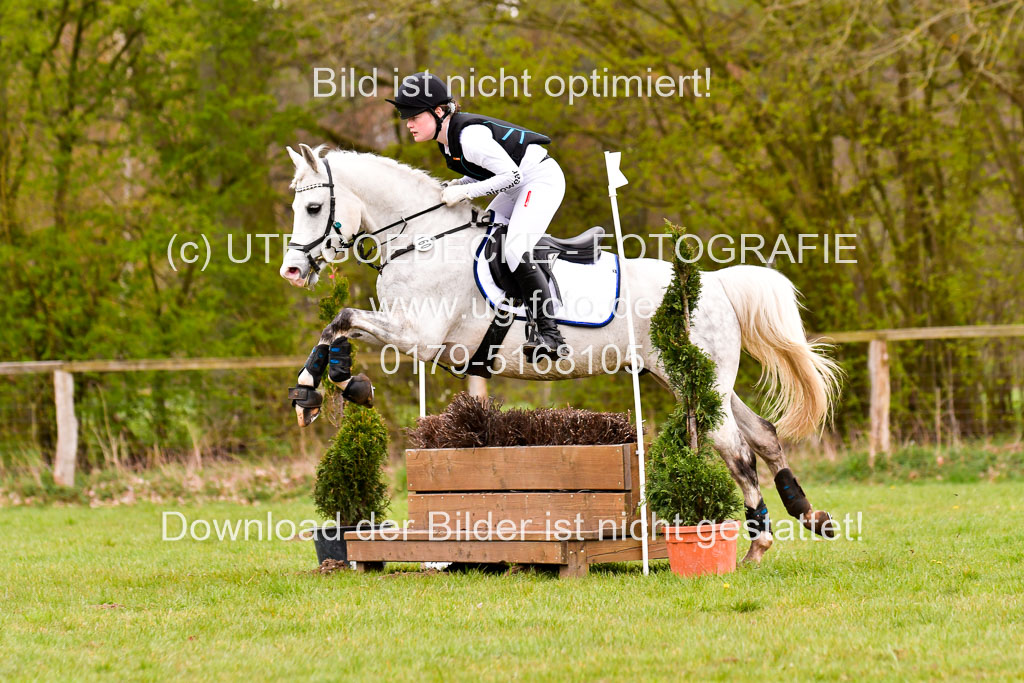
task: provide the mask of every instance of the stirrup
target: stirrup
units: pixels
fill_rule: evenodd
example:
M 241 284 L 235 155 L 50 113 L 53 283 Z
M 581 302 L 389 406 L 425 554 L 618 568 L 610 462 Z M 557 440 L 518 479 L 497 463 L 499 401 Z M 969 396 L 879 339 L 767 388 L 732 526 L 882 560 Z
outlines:
M 568 356 L 568 348 L 564 343 L 553 349 L 549 344 L 545 342 L 539 345 L 533 346 L 523 345 L 523 352 L 525 357 L 531 362 L 536 364 L 543 358 L 547 358 L 555 360 Z
M 559 343 L 553 347 L 540 332 L 535 322 L 530 321 L 527 325 L 527 338 L 522 345 L 523 353 L 531 362 L 536 363 L 542 357 L 556 359 L 567 356 L 569 352 L 568 346 L 555 329 Z

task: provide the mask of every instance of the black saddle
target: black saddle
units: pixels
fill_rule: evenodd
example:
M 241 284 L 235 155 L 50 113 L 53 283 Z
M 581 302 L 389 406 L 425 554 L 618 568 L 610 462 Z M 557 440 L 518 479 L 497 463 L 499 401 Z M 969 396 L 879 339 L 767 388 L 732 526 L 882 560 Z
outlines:
M 578 263 L 593 264 L 600 258 L 602 251 L 599 245 L 606 232 L 603 227 L 595 226 L 575 237 L 569 238 L 557 238 L 546 235 L 539 240 L 534 249 L 533 254 L 552 287 L 557 297 L 561 301 L 560 293 L 552 271 L 553 262 L 557 259 Z M 482 257 L 486 259 L 492 277 L 495 283 L 514 299 L 522 300 L 522 296 L 508 263 L 503 258 L 503 247 L 507 232 L 508 226 L 500 223 L 488 234 Z

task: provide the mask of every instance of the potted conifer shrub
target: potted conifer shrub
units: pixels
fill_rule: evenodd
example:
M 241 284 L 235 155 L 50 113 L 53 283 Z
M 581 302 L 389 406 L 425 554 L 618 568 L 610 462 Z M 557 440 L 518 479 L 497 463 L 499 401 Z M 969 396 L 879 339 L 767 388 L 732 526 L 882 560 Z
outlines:
M 320 527 L 314 530 L 313 535 L 319 565 L 326 559 L 347 562 L 347 550 L 344 538 L 345 532 L 373 528 L 379 528 L 382 524 L 370 521 L 381 519 L 389 507 L 388 486 L 384 475 L 383 466 L 387 457 L 388 431 L 378 412 L 373 408 L 346 402 L 339 429 L 317 468 L 313 495 L 316 512 L 326 519 L 334 521 L 334 525 Z
M 680 401 L 650 448 L 647 467 L 647 501 L 653 512 L 668 523 L 665 534 L 671 568 L 674 573 L 687 576 L 709 573 L 726 573 L 735 570 L 739 522 L 731 518 L 744 506 L 728 470 L 713 449 L 708 435 L 722 420 L 722 397 L 715 389 L 715 363 L 690 341 L 690 322 L 700 294 L 699 270 L 689 252 L 685 258 L 675 257 L 674 276 L 661 305 L 652 320 L 651 338 L 660 353 L 672 387 Z M 681 228 L 666 222 L 674 238 L 679 241 L 683 233 Z M 679 244 L 688 252 L 688 245 Z

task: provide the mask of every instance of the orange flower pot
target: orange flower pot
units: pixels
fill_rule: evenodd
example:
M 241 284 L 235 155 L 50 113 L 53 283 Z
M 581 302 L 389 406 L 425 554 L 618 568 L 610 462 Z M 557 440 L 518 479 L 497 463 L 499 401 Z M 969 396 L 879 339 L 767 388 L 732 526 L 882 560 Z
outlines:
M 668 555 L 672 572 L 682 576 L 696 576 L 704 574 L 722 574 L 734 572 L 737 562 L 737 546 L 740 529 L 740 523 L 734 519 L 720 524 L 704 524 L 696 526 L 678 527 L 666 527 L 665 534 Z

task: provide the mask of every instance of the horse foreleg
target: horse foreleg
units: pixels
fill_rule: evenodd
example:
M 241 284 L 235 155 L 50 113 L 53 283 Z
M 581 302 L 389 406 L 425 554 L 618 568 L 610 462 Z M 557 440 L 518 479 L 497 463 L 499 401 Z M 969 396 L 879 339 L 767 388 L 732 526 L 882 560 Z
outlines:
M 448 350 L 445 340 L 448 329 L 443 318 L 435 318 L 416 322 L 404 317 L 391 316 L 381 312 L 352 309 L 344 309 L 324 331 L 322 339 L 336 339 L 346 336 L 356 339 L 366 340 L 373 345 L 380 347 L 391 347 L 399 353 L 409 356 L 415 360 L 427 363 L 445 359 L 444 355 Z M 464 349 L 463 345 L 455 345 Z M 455 363 L 462 362 L 456 359 Z
M 368 377 L 363 374 L 351 375 L 351 351 L 346 335 L 358 325 L 361 330 L 365 319 L 362 315 L 372 313 L 348 308 L 342 310 L 324 330 L 298 376 L 298 385 L 288 390 L 300 427 L 308 426 L 320 415 L 323 396 L 317 389 L 325 372 L 342 391 L 343 398 L 362 405 L 372 405 L 373 388 Z M 379 341 L 376 335 L 371 331 L 373 341 Z
M 288 389 L 288 396 L 296 413 L 298 423 L 301 428 L 307 426 L 316 420 L 320 413 L 323 400 L 322 395 L 316 390 L 328 365 L 329 352 L 327 344 L 320 343 L 314 346 L 305 364 L 298 374 L 297 385 Z
M 396 319 L 381 312 L 344 308 L 324 329 L 309 361 L 300 373 L 295 393 L 307 396 L 307 400 L 293 400 L 300 427 L 308 425 L 319 415 L 322 396 L 316 390 L 325 369 L 331 379 L 342 391 L 343 398 L 362 405 L 372 405 L 373 387 L 366 374 L 351 375 L 351 362 L 348 338 L 363 339 L 377 346 L 393 346 L 400 352 L 428 361 L 441 351 L 443 345 L 430 343 L 432 339 L 442 337 L 414 327 L 404 320 Z M 311 362 L 318 353 L 328 358 L 319 364 Z
M 392 346 L 402 353 L 413 356 L 424 361 L 431 360 L 442 348 L 440 341 L 444 336 L 435 334 L 421 325 L 413 326 L 407 319 L 390 316 L 382 312 L 347 308 L 342 310 L 324 330 L 321 337 L 321 343 L 329 343 L 341 337 L 349 337 L 355 339 L 364 339 L 376 346 Z

